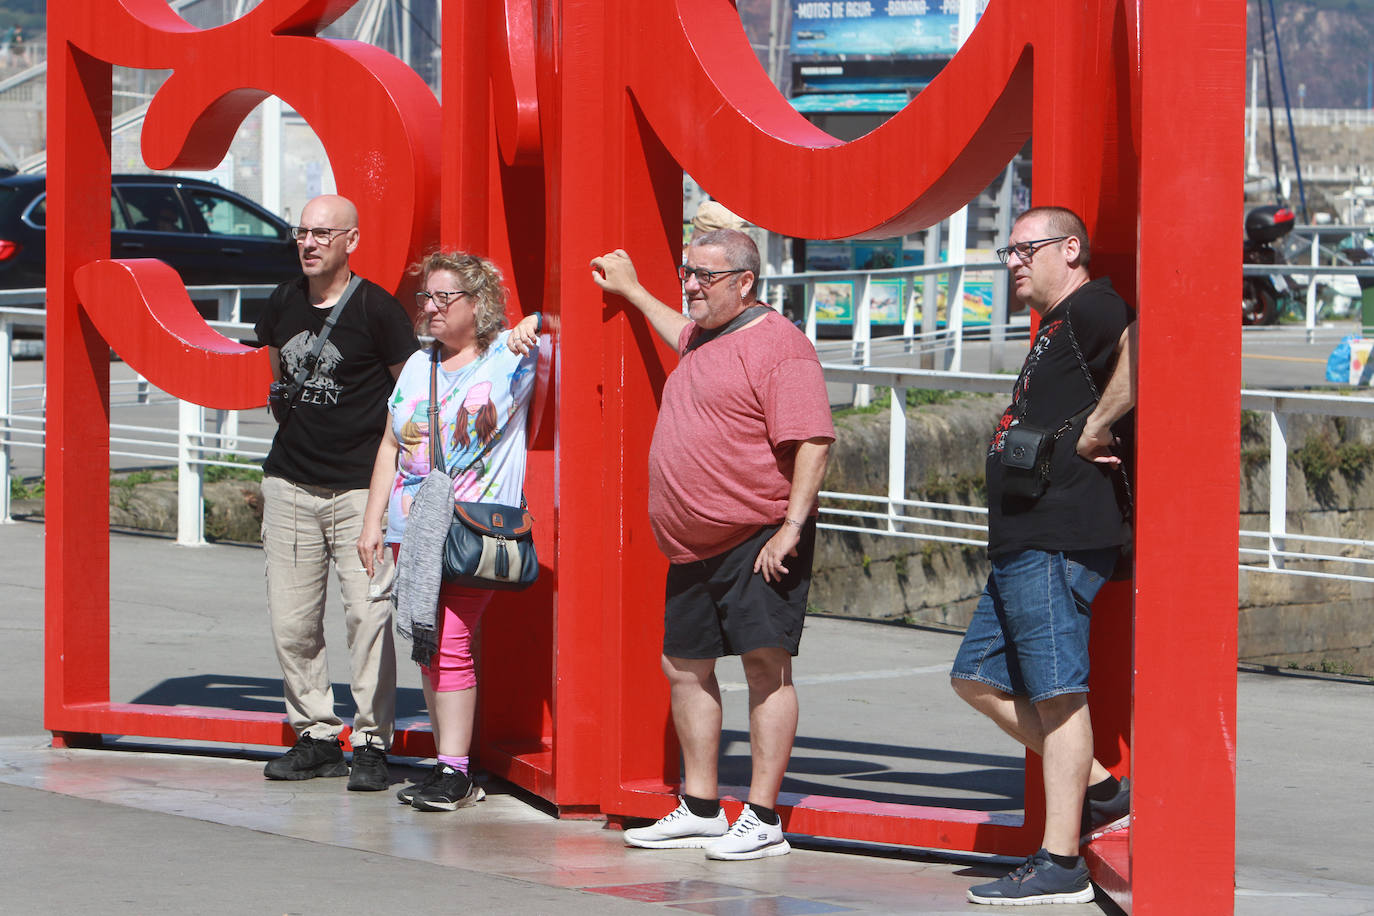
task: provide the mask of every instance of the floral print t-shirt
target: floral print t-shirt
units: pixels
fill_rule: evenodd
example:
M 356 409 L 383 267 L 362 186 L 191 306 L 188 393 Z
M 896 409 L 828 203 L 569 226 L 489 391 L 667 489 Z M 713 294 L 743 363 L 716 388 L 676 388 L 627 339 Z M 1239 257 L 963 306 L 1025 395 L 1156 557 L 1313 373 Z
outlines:
M 437 382 L 438 410 L 442 456 L 450 476 L 455 477 L 454 502 L 490 502 L 518 506 L 521 502 L 526 461 L 527 417 L 533 390 L 537 350 L 521 357 L 508 348 L 509 331 L 503 331 L 482 356 L 451 373 L 439 367 Z M 429 380 L 431 360 L 429 349 L 422 349 L 407 359 L 388 402 L 391 426 L 400 446 L 397 471 L 390 493 L 386 542 L 400 543 L 413 496 L 430 470 L 429 435 Z

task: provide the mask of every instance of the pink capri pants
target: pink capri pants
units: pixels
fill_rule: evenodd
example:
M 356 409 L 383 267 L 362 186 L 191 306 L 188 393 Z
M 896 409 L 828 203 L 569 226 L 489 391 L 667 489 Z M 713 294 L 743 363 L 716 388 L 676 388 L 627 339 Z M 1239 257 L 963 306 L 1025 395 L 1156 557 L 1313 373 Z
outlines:
M 472 643 L 482 615 L 494 594 L 491 590 L 467 588 L 445 584 L 440 588 L 438 626 L 438 650 L 431 658 L 429 664 L 420 666 L 421 673 L 435 692 L 449 692 L 474 688 L 477 682 L 472 651 Z M 394 553 L 399 554 L 399 545 L 392 544 Z

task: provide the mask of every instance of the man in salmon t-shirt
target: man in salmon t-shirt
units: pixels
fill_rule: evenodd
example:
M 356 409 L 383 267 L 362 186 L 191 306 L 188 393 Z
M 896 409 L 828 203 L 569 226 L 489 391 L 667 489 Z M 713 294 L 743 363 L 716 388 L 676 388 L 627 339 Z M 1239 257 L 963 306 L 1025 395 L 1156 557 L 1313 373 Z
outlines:
M 754 241 L 741 231 L 722 229 L 695 236 L 679 271 L 690 318 L 654 298 L 639 282 L 630 256 L 618 249 L 592 261 L 593 279 L 604 290 L 624 297 L 679 354 L 680 362 L 667 380 L 650 450 L 649 514 L 656 539 L 671 564 L 666 583 L 662 668 L 670 683 L 672 712 L 684 759 L 684 792 L 676 809 L 652 825 L 625 831 L 626 844 L 644 848 L 705 848 L 708 858 L 731 860 L 781 855 L 791 851 L 774 808 L 795 735 L 798 709 L 790 662 L 798 650 L 810 581 L 818 494 L 834 433 L 824 379 L 813 345 L 791 322 L 754 299 L 761 261 Z M 747 805 L 732 826 L 718 804 L 717 767 L 722 714 L 715 659 L 727 655 L 741 655 L 749 691 L 752 776 Z

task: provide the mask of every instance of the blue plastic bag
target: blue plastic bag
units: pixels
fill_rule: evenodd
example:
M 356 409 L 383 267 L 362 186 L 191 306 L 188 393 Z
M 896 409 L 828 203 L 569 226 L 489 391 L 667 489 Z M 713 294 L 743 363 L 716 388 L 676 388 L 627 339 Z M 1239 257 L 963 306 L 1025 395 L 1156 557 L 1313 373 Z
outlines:
M 1327 381 L 1344 384 L 1350 384 L 1350 372 L 1351 342 L 1362 339 L 1357 335 L 1347 335 L 1341 339 L 1328 358 L 1325 376 Z

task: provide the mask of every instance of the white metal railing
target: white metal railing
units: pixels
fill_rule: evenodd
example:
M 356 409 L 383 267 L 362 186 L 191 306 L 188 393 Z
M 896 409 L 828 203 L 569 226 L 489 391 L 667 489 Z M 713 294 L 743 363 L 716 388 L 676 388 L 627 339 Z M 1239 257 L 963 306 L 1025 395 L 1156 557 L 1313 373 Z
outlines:
M 238 428 L 238 412 L 208 409 L 160 392 L 140 377 L 110 381 L 111 408 L 177 406 L 176 427 L 110 423 L 110 456 L 176 466 L 178 486 L 177 544 L 192 546 L 204 544 L 204 469 L 211 466 L 240 468 L 264 458 L 272 440 L 242 435 Z M 44 310 L 17 306 L 14 302 L 43 302 L 43 290 L 0 291 L 0 522 L 11 522 L 11 484 L 14 449 L 43 449 L 45 437 L 45 383 L 15 385 L 12 345 L 16 331 L 42 331 L 46 317 Z M 243 292 L 271 290 L 271 286 L 190 288 L 193 299 L 216 299 L 218 314 L 239 314 Z M 252 335 L 252 326 L 234 321 L 211 321 L 210 326 L 232 338 Z
M 241 321 L 243 298 L 265 298 L 275 288 L 273 284 L 219 285 L 189 287 L 187 291 L 193 301 L 214 301 L 216 308 L 216 321 L 236 323 Z M 4 320 L 31 330 L 41 330 L 45 325 L 44 305 L 46 300 L 46 290 L 41 288 L 0 290 L 0 320 Z
M 1320 321 L 1320 291 L 1323 286 L 1334 286 L 1337 277 L 1351 277 L 1363 284 L 1362 278 L 1374 278 L 1374 262 L 1353 263 L 1348 251 L 1339 247 L 1339 242 L 1351 239 L 1362 239 L 1374 231 L 1374 227 L 1363 225 L 1295 225 L 1291 234 L 1279 244 L 1291 263 L 1271 265 L 1243 264 L 1242 271 L 1245 276 L 1277 275 L 1292 278 L 1296 286 L 1305 286 L 1307 290 L 1297 289 L 1294 294 L 1304 297 L 1304 319 L 1302 324 L 1309 343 L 1315 343 L 1320 335 L 1316 332 Z M 1247 334 L 1275 332 L 1275 327 L 1252 326 L 1245 329 Z M 1352 301 L 1352 309 L 1360 308 L 1359 304 Z M 1296 263 L 1300 257 L 1306 264 Z
M 801 326 L 813 344 L 818 341 L 818 325 L 826 322 L 817 316 L 817 284 L 852 283 L 849 349 L 851 358 L 856 365 L 871 366 L 875 350 L 872 317 L 875 292 L 882 284 L 896 281 L 904 292 L 901 308 L 901 332 L 897 338 L 909 353 L 939 354 L 944 368 L 955 372 L 962 371 L 966 343 L 972 335 L 990 340 L 989 359 L 994 368 L 1000 365 L 1008 327 L 1005 267 L 998 260 L 966 262 L 962 250 L 950 252 L 949 260 L 925 265 L 861 271 L 811 271 L 787 274 L 766 274 L 760 278 L 759 298 L 782 312 L 787 287 L 801 287 L 803 303 Z M 974 329 L 964 327 L 963 293 L 967 274 L 984 272 L 992 274 L 993 306 L 989 324 Z M 945 278 L 946 315 L 942 329 L 939 314 L 940 278 Z M 856 406 L 866 406 L 871 392 L 865 383 L 856 388 Z M 1027 318 L 1012 326 L 1029 324 Z
M 826 381 L 891 389 L 887 492 L 883 495 L 823 491 L 820 528 L 926 541 L 977 546 L 986 546 L 986 508 L 981 506 L 907 500 L 906 441 L 906 391 L 913 388 L 1009 394 L 1014 381 L 1010 376 L 824 363 Z M 1269 502 L 1266 531 L 1241 530 L 1240 569 L 1251 571 L 1362 582 L 1374 581 L 1374 540 L 1315 536 L 1289 530 L 1287 497 L 1288 433 L 1289 417 L 1298 414 L 1374 419 L 1374 397 L 1290 393 L 1243 389 L 1242 408 L 1267 414 L 1269 421 Z M 1288 564 L 1299 561 L 1318 568 L 1294 568 Z M 1305 550 L 1290 549 L 1293 542 L 1309 546 Z M 1333 571 L 1334 566 L 1350 567 L 1345 572 Z M 854 504 L 874 507 L 861 509 L 851 508 Z
M 1287 480 L 1289 445 L 1288 440 L 1289 418 L 1297 414 L 1314 414 L 1374 420 L 1374 398 L 1279 392 L 1243 389 L 1241 393 L 1242 409 L 1267 413 L 1270 435 L 1269 458 L 1269 506 L 1267 531 L 1241 531 L 1242 543 L 1259 539 L 1263 540 L 1263 547 L 1241 547 L 1242 569 L 1281 572 L 1292 575 L 1364 581 L 1374 580 L 1374 568 L 1364 569 L 1362 575 L 1333 573 L 1327 570 L 1307 570 L 1286 568 L 1286 560 L 1302 560 L 1323 563 L 1345 563 L 1357 570 L 1374 564 L 1374 560 L 1354 555 L 1290 551 L 1287 546 L 1290 541 L 1322 545 L 1347 551 L 1374 552 L 1374 540 L 1324 537 L 1289 532 L 1287 520 Z M 1246 558 L 1262 561 L 1264 565 L 1253 565 L 1243 562 Z
M 1367 126 L 1374 125 L 1374 109 L 1314 109 L 1299 108 L 1290 110 L 1294 126 Z M 1251 115 L 1260 122 L 1267 124 L 1271 117 L 1286 124 L 1290 113 L 1278 108 L 1271 109 L 1261 106 L 1250 107 Z
M 1310 278 L 1306 284 L 1305 306 L 1303 328 L 1310 331 L 1317 327 L 1319 307 L 1318 296 L 1320 283 L 1329 282 L 1328 278 L 1339 276 L 1368 277 L 1374 278 L 1374 264 L 1364 265 L 1322 265 L 1317 262 L 1318 247 L 1314 238 L 1311 264 L 1306 265 L 1290 264 L 1243 264 L 1242 269 L 1243 276 L 1278 275 L 1282 276 Z M 1250 326 L 1247 331 L 1255 330 L 1257 326 Z
M 824 362 L 827 382 L 892 390 L 888 448 L 889 470 L 885 495 L 823 492 L 822 527 L 922 540 L 978 546 L 985 543 L 986 507 L 906 499 L 906 393 L 910 388 L 1008 394 L 1015 379 L 1005 374 Z M 1360 555 L 1374 553 L 1374 541 L 1355 538 L 1325 538 L 1288 531 L 1287 517 L 1288 418 L 1295 414 L 1374 418 L 1374 398 L 1242 390 L 1242 407 L 1267 414 L 1270 425 L 1270 504 L 1266 531 L 1242 531 L 1241 569 L 1364 581 L 1374 578 L 1374 560 Z M 179 475 L 178 544 L 203 544 L 203 470 L 210 466 L 241 467 L 243 462 L 226 460 L 231 455 L 254 462 L 263 458 L 271 440 L 239 435 L 236 412 L 215 411 L 175 400 L 137 377 L 111 383 L 111 407 L 178 405 L 176 426 L 111 424 L 111 455 L 176 466 Z M 10 520 L 11 449 L 42 449 L 44 436 L 44 387 L 41 382 L 15 386 L 10 344 L 17 328 L 42 329 L 43 310 L 18 306 L 18 302 L 42 303 L 42 290 L 0 291 L 0 485 L 0 520 Z M 900 354 L 908 364 L 921 351 L 938 352 L 954 345 L 947 330 L 864 342 L 864 361 Z M 244 287 L 193 288 L 195 299 L 216 298 L 219 314 L 237 316 Z M 875 272 L 871 275 L 909 274 L 921 278 L 960 269 L 955 264 Z M 1349 573 L 1290 568 L 1290 561 L 1321 564 L 1344 563 L 1354 568 Z M 252 329 L 243 323 L 211 322 L 212 326 L 229 336 L 246 336 Z M 816 273 L 782 279 L 812 283 Z M 983 328 L 980 333 L 991 342 L 998 330 Z M 1310 550 L 1290 549 L 1293 544 L 1316 545 Z M 1340 329 L 1316 329 L 1337 337 Z M 1009 338 L 1005 324 L 998 339 Z

